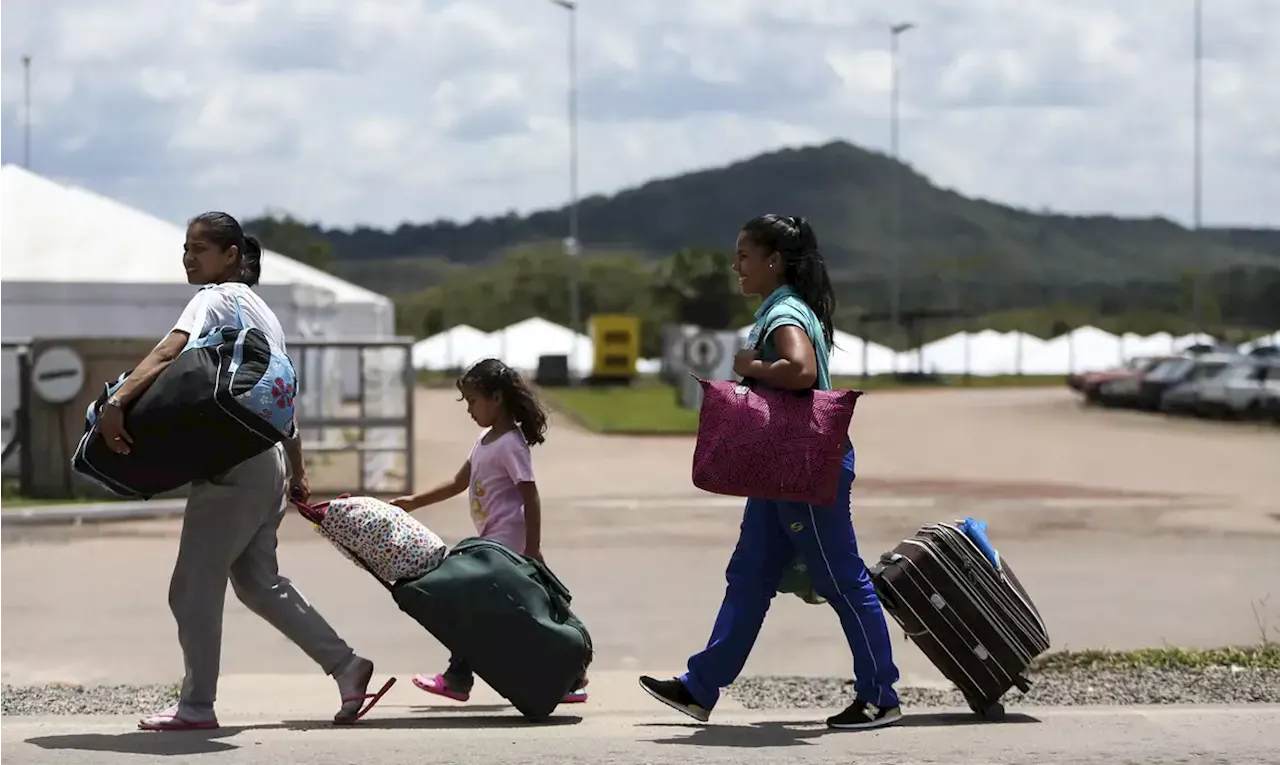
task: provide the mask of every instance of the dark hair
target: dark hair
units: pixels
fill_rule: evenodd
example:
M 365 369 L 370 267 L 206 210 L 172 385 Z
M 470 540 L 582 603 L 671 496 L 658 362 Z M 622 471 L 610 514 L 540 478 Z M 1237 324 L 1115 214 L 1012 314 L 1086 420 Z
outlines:
M 518 426 L 527 444 L 531 446 L 545 442 L 545 433 L 547 426 L 547 414 L 530 386 L 519 372 L 495 358 L 487 358 L 476 363 L 458 379 L 456 385 L 461 393 L 465 385 L 485 395 L 500 395 L 504 411 Z
M 754 243 L 780 255 L 784 265 L 783 278 L 812 309 L 820 322 L 829 350 L 834 342 L 834 328 L 835 296 L 822 255 L 819 250 L 816 235 L 804 217 L 767 214 L 751 219 L 741 228 Z
M 257 285 L 260 279 L 262 250 L 260 242 L 254 237 L 245 234 L 239 222 L 226 212 L 210 211 L 194 217 L 188 223 L 188 227 L 200 225 L 211 242 L 225 250 L 235 245 L 239 254 L 239 259 L 236 271 L 230 280 L 241 282 L 251 287 Z

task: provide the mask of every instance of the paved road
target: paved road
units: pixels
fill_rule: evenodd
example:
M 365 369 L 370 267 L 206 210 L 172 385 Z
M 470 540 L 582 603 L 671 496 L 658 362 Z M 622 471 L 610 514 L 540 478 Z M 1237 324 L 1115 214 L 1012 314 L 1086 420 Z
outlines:
M 425 762 L 461 765 L 596 764 L 630 765 L 691 760 L 701 763 L 775 763 L 784 759 L 806 763 L 894 763 L 898 765 L 952 763 L 1110 765 L 1114 763 L 1276 763 L 1280 708 L 1217 708 L 1043 710 L 999 724 L 974 724 L 968 715 L 919 711 L 897 728 L 868 733 L 830 732 L 805 715 L 734 713 L 707 725 L 685 724 L 669 715 L 643 716 L 624 712 L 564 716 L 555 724 L 532 726 L 517 718 L 442 710 L 375 718 L 358 730 L 267 718 L 240 718 L 218 732 L 166 735 L 127 732 L 127 720 L 6 719 L 2 731 L 5 764 L 97 765 L 104 762 L 217 762 L 226 765 L 332 765 L 373 762 L 383 765 L 420 765 Z
M 1280 451 L 1280 434 L 1268 430 L 1081 409 L 1056 391 L 868 394 L 855 420 L 861 457 L 854 512 L 864 555 L 872 559 L 925 522 L 970 514 L 988 519 L 994 540 L 1037 600 L 1057 647 L 1133 647 L 1170 643 L 1192 645 L 1255 642 L 1261 633 L 1255 609 L 1280 638 L 1280 530 L 1273 453 Z M 597 638 L 599 669 L 680 670 L 688 654 L 703 644 L 723 588 L 723 572 L 740 517 L 736 500 L 697 493 L 676 475 L 686 471 L 689 439 L 601 439 L 557 423 L 535 458 L 547 506 L 547 552 L 551 563 L 574 591 L 575 605 Z M 181 666 L 165 596 L 179 524 L 167 521 L 5 534 L 3 554 L 3 674 L 5 681 L 169 681 Z M 384 592 L 294 516 L 282 533 L 282 567 L 360 651 L 397 670 L 441 667 L 445 652 L 394 607 Z M 842 674 L 851 669 L 830 609 L 779 597 L 747 669 L 748 673 Z M 225 624 L 224 672 L 312 672 L 305 657 L 232 599 Z M 450 393 L 424 391 L 418 429 L 427 454 L 442 455 L 423 480 L 450 473 L 475 432 Z M 462 501 L 419 512 L 423 520 L 451 540 L 471 533 Z M 937 680 L 937 673 L 909 643 L 896 642 L 907 679 Z M 908 456 L 901 439 L 909 425 L 920 439 Z M 962 481 L 954 465 L 963 466 L 971 476 Z
M 997 545 L 1036 599 L 1058 648 L 1255 643 L 1264 627 L 1280 638 L 1280 508 L 1274 471 L 1280 435 L 1273 430 L 1079 409 L 1057 390 L 868 394 L 853 425 L 860 456 L 854 515 L 865 557 L 873 558 L 924 523 L 968 514 L 987 519 Z M 910 728 L 867 735 L 821 735 L 792 714 L 722 711 L 729 730 L 650 725 L 676 722 L 620 691 L 572 725 L 536 729 L 461 712 L 419 709 L 407 673 L 442 668 L 445 652 L 392 605 L 385 593 L 295 517 L 282 533 L 281 564 L 350 641 L 403 683 L 370 731 L 293 730 L 263 716 L 261 672 L 324 683 L 301 653 L 232 601 L 225 624 L 223 719 L 268 726 L 195 742 L 186 761 L 205 751 L 227 762 L 357 762 L 376 750 L 381 762 L 533 762 L 698 760 L 748 762 L 784 754 L 810 761 L 940 762 L 1263 761 L 1262 731 L 1280 729 L 1276 710 L 1097 711 L 1045 712 L 1039 725 L 947 726 L 927 716 Z M 738 502 L 699 494 L 688 487 L 689 439 L 600 439 L 556 421 L 549 443 L 534 453 L 545 502 L 548 560 L 574 591 L 576 608 L 594 632 L 599 656 L 592 675 L 629 685 L 638 671 L 675 672 L 704 641 L 723 589 L 723 570 L 739 521 Z M 159 682 L 175 680 L 181 665 L 164 597 L 179 529 L 175 522 L 142 522 L 91 529 L 5 530 L 3 553 L 3 674 L 5 682 Z M 850 664 L 831 610 L 780 597 L 746 671 L 750 674 L 848 674 Z M 98 762 L 96 749 L 173 746 L 151 737 L 117 736 L 122 721 L 4 719 L 5 762 Z M 452 474 L 475 434 L 451 393 L 423 392 L 418 404 L 423 482 Z M 423 520 L 451 540 L 470 533 L 464 504 L 456 501 L 422 512 Z M 910 644 L 895 642 L 906 682 L 935 682 L 938 675 Z M 291 719 L 318 719 L 333 711 L 319 708 Z

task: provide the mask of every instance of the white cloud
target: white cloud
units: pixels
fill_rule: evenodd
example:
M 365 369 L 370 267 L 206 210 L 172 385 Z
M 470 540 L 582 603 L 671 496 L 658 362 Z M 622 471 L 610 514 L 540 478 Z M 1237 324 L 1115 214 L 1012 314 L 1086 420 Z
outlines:
M 2 37 L 4 160 L 21 158 L 22 52 L 34 54 L 34 170 L 75 180 L 176 221 L 215 206 L 251 216 L 271 206 L 332 225 L 397 223 L 558 206 L 567 199 L 566 11 L 545 0 L 166 0 L 5 0 Z M 919 26 L 902 37 L 902 156 L 942 186 L 1026 207 L 1136 215 L 1163 214 L 1187 222 L 1191 209 L 1192 0 L 896 0 L 892 5 L 841 0 L 580 0 L 581 192 L 610 192 L 657 177 L 734 161 L 769 149 L 841 138 L 883 151 L 888 145 L 888 23 L 906 19 Z M 1280 225 L 1280 55 L 1272 39 L 1280 24 L 1280 5 L 1271 0 L 1217 0 L 1205 3 L 1204 199 L 1206 221 Z

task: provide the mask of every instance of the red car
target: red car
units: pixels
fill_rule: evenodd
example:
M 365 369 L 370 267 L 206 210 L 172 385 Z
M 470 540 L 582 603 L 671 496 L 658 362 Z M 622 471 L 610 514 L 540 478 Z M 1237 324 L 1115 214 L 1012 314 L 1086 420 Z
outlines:
M 1066 379 L 1067 386 L 1083 395 L 1086 403 L 1096 403 L 1100 402 L 1099 389 L 1104 383 L 1140 377 L 1158 364 L 1171 357 L 1167 356 L 1143 357 L 1131 359 L 1120 367 L 1109 370 L 1068 375 Z

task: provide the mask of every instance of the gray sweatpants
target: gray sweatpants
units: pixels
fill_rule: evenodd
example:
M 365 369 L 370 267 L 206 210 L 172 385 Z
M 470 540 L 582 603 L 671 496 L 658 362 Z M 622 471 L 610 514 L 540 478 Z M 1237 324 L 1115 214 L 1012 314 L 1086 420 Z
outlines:
M 350 647 L 277 569 L 277 530 L 285 514 L 287 473 L 282 447 L 277 446 L 239 465 L 215 479 L 192 483 L 187 501 L 177 559 L 170 584 L 169 604 L 176 621 L 186 670 L 180 697 L 184 706 L 212 710 L 219 676 L 224 604 L 228 580 L 240 601 L 305 651 L 329 675 L 353 655 Z

